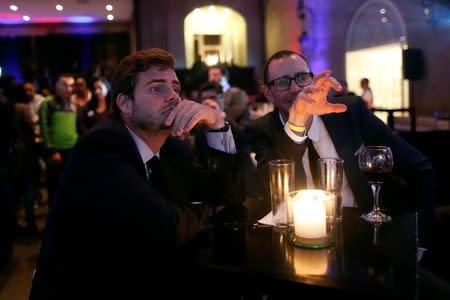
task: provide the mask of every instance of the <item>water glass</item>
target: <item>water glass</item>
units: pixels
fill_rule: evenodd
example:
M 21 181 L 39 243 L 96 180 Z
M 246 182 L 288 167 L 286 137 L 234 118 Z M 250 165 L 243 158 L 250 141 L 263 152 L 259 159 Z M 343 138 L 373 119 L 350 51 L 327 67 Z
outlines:
M 336 206 L 335 217 L 338 222 L 342 220 L 342 197 L 341 195 L 343 183 L 343 172 L 344 160 L 339 158 L 320 158 L 318 161 L 321 186 L 322 189 L 333 194 L 336 199 L 335 204 Z
M 279 227 L 286 227 L 288 218 L 288 201 L 289 193 L 294 189 L 295 175 L 295 164 L 293 160 L 279 159 L 277 160 L 273 160 L 269 162 L 269 173 L 270 193 L 273 223 Z

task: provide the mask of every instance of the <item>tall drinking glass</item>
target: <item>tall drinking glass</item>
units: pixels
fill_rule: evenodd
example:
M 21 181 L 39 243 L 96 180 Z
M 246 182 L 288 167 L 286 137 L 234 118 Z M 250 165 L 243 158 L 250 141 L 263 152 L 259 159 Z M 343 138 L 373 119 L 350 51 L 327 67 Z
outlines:
M 294 189 L 295 172 L 294 174 L 295 166 L 294 160 L 279 159 L 277 160 L 273 160 L 269 162 L 269 173 L 270 191 L 272 211 L 273 221 L 274 224 L 279 227 L 286 227 L 288 222 L 288 201 L 289 193 Z
M 372 211 L 361 216 L 361 218 L 371 223 L 382 223 L 391 221 L 391 217 L 380 210 L 379 205 L 379 193 L 383 182 L 387 174 L 391 172 L 393 168 L 393 155 L 391 149 L 386 146 L 366 146 L 361 149 L 358 159 L 359 167 L 369 182 L 373 193 L 374 203 Z
M 342 196 L 341 196 L 343 181 L 343 172 L 344 160 L 339 158 L 320 158 L 318 161 L 319 167 L 321 188 L 326 191 L 330 192 L 334 195 L 336 200 L 335 203 L 335 217 L 336 221 L 340 222 L 342 218 Z

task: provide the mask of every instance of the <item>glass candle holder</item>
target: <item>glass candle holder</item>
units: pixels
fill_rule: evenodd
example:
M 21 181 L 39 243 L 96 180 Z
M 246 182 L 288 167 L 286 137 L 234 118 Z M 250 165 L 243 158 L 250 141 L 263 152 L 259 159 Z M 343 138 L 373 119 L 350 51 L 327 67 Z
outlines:
M 328 247 L 334 243 L 335 235 L 335 206 L 336 201 L 335 196 L 331 193 L 323 190 L 311 189 L 293 191 L 289 194 L 288 207 L 288 236 L 291 242 L 298 247 L 318 249 Z

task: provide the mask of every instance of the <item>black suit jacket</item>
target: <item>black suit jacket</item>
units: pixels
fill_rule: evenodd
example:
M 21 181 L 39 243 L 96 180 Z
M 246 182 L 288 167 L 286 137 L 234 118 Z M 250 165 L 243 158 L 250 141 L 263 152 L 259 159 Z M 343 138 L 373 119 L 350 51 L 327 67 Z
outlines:
M 140 296 L 153 295 L 162 287 L 161 281 L 168 280 L 171 285 L 189 281 L 189 267 L 190 253 L 187 244 L 205 225 L 207 210 L 203 208 L 197 210 L 190 206 L 190 201 L 211 200 L 221 193 L 220 187 L 228 188 L 231 182 L 210 183 L 220 180 L 220 175 L 237 170 L 234 165 L 239 164 L 234 155 L 214 152 L 216 157 L 214 170 L 199 170 L 193 167 L 192 157 L 186 145 L 177 138 L 169 137 L 159 152 L 164 178 L 168 187 L 168 195 L 164 197 L 147 183 L 145 167 L 133 140 L 125 126 L 121 121 L 111 117 L 101 122 L 79 141 L 69 159 L 61 189 L 56 200 L 49 213 L 41 251 L 33 281 L 30 299 L 80 299 L 93 298 L 104 299 L 120 296 L 130 299 Z M 181 292 L 185 289 L 180 287 L 164 293 Z M 241 177 L 229 175 L 226 180 L 232 181 Z
M 359 169 L 357 151 L 363 145 L 385 145 L 391 148 L 394 158 L 393 176 L 387 179 L 382 189 L 382 198 L 386 200 L 381 206 L 397 213 L 402 209 L 416 209 L 419 214 L 419 231 L 420 241 L 424 247 L 429 243 L 431 225 L 433 221 L 434 197 L 434 189 L 432 167 L 430 162 L 426 157 L 391 130 L 369 110 L 365 107 L 360 97 L 341 97 L 329 100 L 346 104 L 348 108 L 345 113 L 335 114 L 329 114 L 321 116 L 333 143 L 340 158 L 344 159 L 344 170 L 356 202 L 363 213 L 371 210 L 373 203 L 372 195 L 369 184 Z M 292 159 L 296 162 L 296 179 L 304 174 L 301 170 L 301 161 L 306 145 L 296 144 L 286 135 L 277 110 L 276 110 L 256 120 L 246 129 L 245 142 L 250 143 L 258 161 L 259 176 L 262 180 L 261 188 L 268 202 L 268 162 L 273 159 L 285 158 Z M 301 188 L 297 179 L 296 188 Z

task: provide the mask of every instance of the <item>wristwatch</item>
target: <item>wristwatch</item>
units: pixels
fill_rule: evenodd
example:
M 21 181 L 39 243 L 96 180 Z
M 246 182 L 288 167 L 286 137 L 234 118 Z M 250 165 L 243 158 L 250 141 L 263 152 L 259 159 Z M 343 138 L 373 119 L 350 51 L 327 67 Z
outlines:
M 226 132 L 228 131 L 230 127 L 229 122 L 225 121 L 225 125 L 223 127 L 216 129 L 212 129 L 205 127 L 205 131 L 208 132 Z

